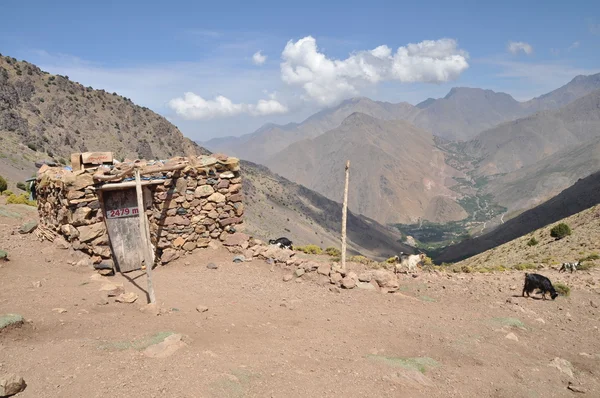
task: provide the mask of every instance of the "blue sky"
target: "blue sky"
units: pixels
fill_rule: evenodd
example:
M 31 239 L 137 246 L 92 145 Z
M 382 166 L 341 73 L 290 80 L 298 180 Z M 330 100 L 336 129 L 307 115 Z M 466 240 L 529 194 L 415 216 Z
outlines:
M 558 87 L 576 75 L 600 72 L 600 1 L 506 1 L 502 2 L 460 1 L 449 2 L 347 1 L 338 5 L 331 2 L 234 1 L 221 3 L 190 1 L 112 1 L 96 2 L 70 1 L 22 1 L 4 0 L 1 7 L 0 53 L 29 61 L 53 73 L 65 74 L 82 84 L 117 92 L 166 116 L 188 136 L 200 140 L 221 136 L 249 133 L 267 122 L 283 123 L 301 120 L 315 112 L 351 96 L 364 95 L 377 100 L 417 103 L 427 98 L 444 96 L 452 86 L 482 87 L 509 93 L 519 100 L 529 99 Z

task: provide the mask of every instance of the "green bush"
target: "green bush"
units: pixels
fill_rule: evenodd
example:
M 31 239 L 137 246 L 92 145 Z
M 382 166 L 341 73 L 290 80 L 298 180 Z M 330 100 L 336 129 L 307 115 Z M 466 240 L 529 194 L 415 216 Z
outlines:
M 333 257 L 337 257 L 341 256 L 341 250 L 338 249 L 334 247 L 328 247 L 325 249 L 325 253 Z
M 0 177 L 0 193 L 1 193 L 7 190 L 7 182 L 1 175 Z
M 566 285 L 562 283 L 558 282 L 556 283 L 553 284 L 553 285 L 557 293 L 564 296 L 568 297 L 570 294 L 570 288 Z
M 356 255 L 348 258 L 349 263 L 350 262 L 354 262 L 363 264 L 367 265 L 373 262 L 373 261 L 361 255 Z
M 294 247 L 294 250 L 306 253 L 307 254 L 314 254 L 319 255 L 323 253 L 323 252 L 322 248 L 316 245 L 308 244 L 310 245 Z
M 589 261 L 596 260 L 600 259 L 600 255 L 597 253 L 591 253 L 591 254 L 584 258 L 579 261 Z
M 532 237 L 527 243 L 527 245 L 531 247 L 532 246 L 534 246 L 538 244 L 539 243 L 537 239 L 534 237 Z
M 18 196 L 17 196 L 13 194 L 7 198 L 7 204 L 22 204 L 32 206 L 37 206 L 37 202 L 35 201 L 30 201 L 27 196 L 27 194 L 22 194 Z
M 16 185 L 18 189 L 25 191 L 27 191 L 27 187 L 25 183 L 21 182 L 18 182 Z
M 8 190 L 6 190 L 3 192 L 2 193 L 3 196 L 8 196 L 6 197 L 13 195 L 14 195 L 12 191 Z
M 537 266 L 527 263 L 522 263 L 515 265 L 513 268 L 520 271 L 526 270 L 537 269 Z
M 560 223 L 552 228 L 550 232 L 551 237 L 555 238 L 558 240 L 570 235 L 572 233 L 570 228 L 567 224 L 563 223 Z

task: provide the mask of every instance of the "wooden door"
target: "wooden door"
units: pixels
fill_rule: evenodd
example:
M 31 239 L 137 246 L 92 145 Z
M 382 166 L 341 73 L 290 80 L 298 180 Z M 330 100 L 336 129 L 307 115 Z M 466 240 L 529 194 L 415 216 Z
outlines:
M 144 258 L 142 252 L 142 243 L 135 187 L 121 190 L 104 191 L 103 196 L 104 212 L 111 248 L 115 265 L 121 273 L 128 272 L 140 269 Z M 148 202 L 147 195 L 150 192 L 145 188 L 144 202 L 145 208 Z

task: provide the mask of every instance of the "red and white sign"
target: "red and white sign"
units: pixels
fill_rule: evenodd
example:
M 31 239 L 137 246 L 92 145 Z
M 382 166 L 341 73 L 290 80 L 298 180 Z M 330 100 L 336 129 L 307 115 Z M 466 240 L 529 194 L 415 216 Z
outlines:
M 137 207 L 129 207 L 131 208 L 126 208 L 110 210 L 107 210 L 107 214 L 106 217 L 110 219 L 114 218 L 118 218 L 132 216 L 136 216 L 139 214 L 138 209 Z

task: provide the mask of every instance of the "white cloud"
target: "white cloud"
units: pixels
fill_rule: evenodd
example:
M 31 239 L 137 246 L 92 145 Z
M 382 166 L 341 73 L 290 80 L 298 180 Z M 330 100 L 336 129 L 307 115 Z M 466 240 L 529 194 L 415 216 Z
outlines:
M 272 99 L 266 100 L 259 100 L 256 105 L 250 104 L 235 104 L 229 99 L 223 96 L 218 96 L 211 100 L 207 100 L 191 92 L 185 92 L 183 98 L 176 98 L 169 101 L 168 106 L 176 112 L 180 116 L 189 120 L 197 120 L 228 117 L 235 116 L 241 114 L 249 114 L 255 116 L 260 116 L 278 114 L 282 114 L 288 112 L 288 108 L 276 100 Z
M 569 51 L 575 49 L 579 48 L 581 43 L 578 41 L 576 41 L 572 43 L 568 48 Z
M 528 55 L 532 54 L 533 50 L 533 47 L 529 44 L 525 42 L 514 42 L 510 41 L 507 48 L 509 52 L 515 55 L 522 51 L 524 53 Z
M 384 81 L 395 80 L 407 83 L 418 82 L 435 83 L 446 82 L 458 78 L 469 66 L 467 60 L 469 55 L 464 51 L 459 49 L 456 41 L 452 39 L 430 40 L 401 47 L 394 53 L 389 47 L 382 45 L 372 50 L 355 52 L 344 60 L 330 59 L 317 48 L 316 41 L 313 37 L 308 36 L 295 42 L 289 41 L 282 53 L 281 74 L 282 80 L 289 85 L 302 87 L 309 99 L 323 105 L 331 105 L 342 99 L 359 94 L 359 88 L 365 85 L 371 85 Z
M 257 51 L 253 56 L 252 58 L 255 65 L 262 65 L 266 62 L 267 56 L 262 54 L 261 51 Z

